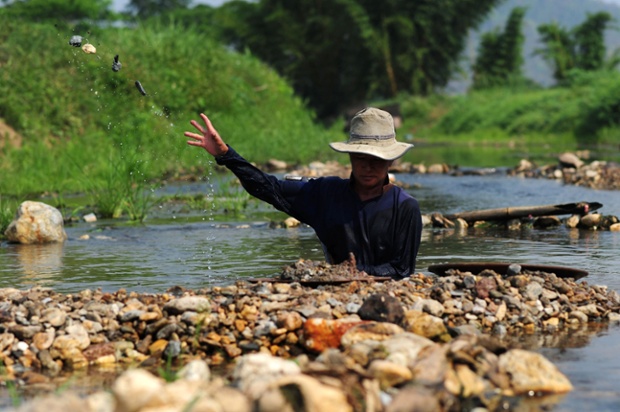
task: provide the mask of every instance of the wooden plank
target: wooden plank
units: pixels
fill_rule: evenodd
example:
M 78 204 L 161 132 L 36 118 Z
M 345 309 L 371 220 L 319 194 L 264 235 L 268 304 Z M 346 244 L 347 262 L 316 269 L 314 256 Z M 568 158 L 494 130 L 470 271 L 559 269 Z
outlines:
M 461 212 L 449 215 L 444 215 L 444 217 L 450 220 L 461 218 L 469 222 L 477 221 L 507 220 L 527 217 L 548 216 L 554 215 L 575 214 L 585 215 L 604 206 L 597 202 L 579 202 L 577 203 L 572 203 L 553 205 L 527 206 L 500 208 Z
M 270 278 L 251 278 L 247 279 L 248 282 L 253 283 L 263 282 L 268 283 L 299 283 L 306 286 L 335 285 L 348 283 L 356 281 L 363 282 L 383 282 L 393 280 L 389 277 L 367 276 L 368 277 L 333 279 L 332 280 L 312 279 L 298 281 L 290 279 Z

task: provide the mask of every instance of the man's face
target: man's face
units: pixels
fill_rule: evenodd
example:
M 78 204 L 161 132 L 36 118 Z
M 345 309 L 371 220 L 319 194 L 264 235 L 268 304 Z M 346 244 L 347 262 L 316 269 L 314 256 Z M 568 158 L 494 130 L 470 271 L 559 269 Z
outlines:
M 383 186 L 384 181 L 388 173 L 389 168 L 393 162 L 376 157 L 364 154 L 351 153 L 350 158 L 353 176 L 354 176 L 356 181 L 361 187 L 368 188 L 379 186 Z

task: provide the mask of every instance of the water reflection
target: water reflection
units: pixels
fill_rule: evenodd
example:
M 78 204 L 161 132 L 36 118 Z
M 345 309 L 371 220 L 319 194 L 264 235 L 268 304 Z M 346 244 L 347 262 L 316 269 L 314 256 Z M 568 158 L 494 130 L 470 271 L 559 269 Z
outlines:
M 64 248 L 63 243 L 51 243 L 49 244 L 38 244 L 24 245 L 18 244 L 14 245 L 14 251 L 20 267 L 20 272 L 22 273 L 20 284 L 33 286 L 38 284 L 45 281 L 49 287 L 49 281 L 54 279 L 63 266 L 63 252 Z
M 540 348 L 540 352 L 551 361 L 569 378 L 574 387 L 573 391 L 568 394 L 564 400 L 554 411 L 617 411 L 620 407 L 620 394 L 617 383 L 620 379 L 620 370 L 617 353 L 617 343 L 620 339 L 620 325 L 615 324 L 600 331 L 594 336 L 587 340 L 587 344 L 579 347 L 559 348 Z
M 171 286 L 180 285 L 190 288 L 229 284 L 240 278 L 259 276 L 272 276 L 279 273 L 283 266 L 293 263 L 297 258 L 323 259 L 319 243 L 311 229 L 305 228 L 290 230 L 269 228 L 268 222 L 219 224 L 195 223 L 170 223 L 153 226 L 114 226 L 108 222 L 99 225 L 81 224 L 66 228 L 69 238 L 64 245 L 40 245 L 26 246 L 4 243 L 0 243 L 0 287 L 29 287 L 35 285 L 50 287 L 64 293 L 97 288 L 111 292 L 122 288 L 143 292 L 162 292 Z

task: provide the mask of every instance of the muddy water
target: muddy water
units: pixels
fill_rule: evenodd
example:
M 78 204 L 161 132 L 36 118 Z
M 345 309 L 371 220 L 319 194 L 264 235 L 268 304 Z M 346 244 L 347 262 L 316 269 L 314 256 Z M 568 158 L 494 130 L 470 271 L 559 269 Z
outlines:
M 120 288 L 145 292 L 162 292 L 174 284 L 190 288 L 227 284 L 241 278 L 273 275 L 298 258 L 323 259 L 320 247 L 311 229 L 270 229 L 267 216 L 274 218 L 274 212 L 267 207 L 256 211 L 245 221 L 214 221 L 212 217 L 176 214 L 160 215 L 141 225 L 125 225 L 115 222 L 80 223 L 66 228 L 69 239 L 64 245 L 22 246 L 0 243 L 0 287 L 26 288 L 36 285 L 52 287 L 61 292 L 73 292 L 88 288 L 114 291 Z M 590 275 L 584 280 L 620 291 L 620 233 L 583 231 L 557 228 L 549 230 L 525 229 L 511 232 L 502 230 L 478 232 L 472 228 L 465 233 L 442 229 L 424 229 L 417 270 L 427 273 L 428 265 L 451 261 L 501 261 L 561 265 L 587 270 Z M 501 175 L 452 177 L 448 176 L 402 175 L 398 179 L 411 185 L 410 191 L 420 202 L 423 213 L 438 212 L 446 214 L 462 211 L 501 207 L 569 203 L 583 201 L 603 203 L 600 213 L 620 216 L 620 192 L 598 191 L 569 186 L 546 180 L 524 180 Z M 569 377 L 577 389 L 565 397 L 556 410 L 569 411 L 596 410 L 620 410 L 620 387 L 616 378 L 620 373 L 620 358 L 615 355 L 620 343 L 620 327 L 612 325 L 593 334 L 590 339 L 566 343 L 563 348 L 540 347 Z M 166 192 L 187 192 L 189 187 L 168 186 Z M 195 185 L 188 190 L 199 192 L 207 191 L 206 186 Z

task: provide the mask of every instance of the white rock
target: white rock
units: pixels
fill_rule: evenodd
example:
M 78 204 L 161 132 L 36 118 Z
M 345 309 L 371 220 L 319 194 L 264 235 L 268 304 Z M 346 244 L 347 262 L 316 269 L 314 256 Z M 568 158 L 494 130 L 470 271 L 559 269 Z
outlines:
M 96 53 L 96 49 L 92 44 L 88 43 L 82 46 L 82 50 L 86 53 L 89 54 L 94 54 Z
M 499 356 L 499 361 L 498 365 L 500 370 L 508 374 L 511 378 L 511 385 L 516 395 L 526 394 L 531 391 L 549 394 L 554 393 L 565 393 L 570 391 L 574 388 L 567 377 L 561 373 L 555 365 L 538 353 L 519 349 L 512 349 Z
M 172 314 L 179 314 L 183 313 L 187 311 L 191 311 L 199 313 L 204 312 L 210 312 L 211 306 L 209 299 L 205 297 L 199 296 L 185 296 L 180 298 L 171 300 L 165 304 L 163 309 L 168 312 Z
M 427 347 L 437 345 L 432 341 L 424 337 L 409 332 L 405 332 L 394 336 L 386 340 L 381 343 L 382 350 L 387 354 L 385 360 L 410 367 L 416 360 L 420 352 Z
M 151 402 L 151 398 L 162 392 L 164 387 L 164 383 L 162 379 L 156 377 L 149 372 L 143 369 L 133 369 L 125 372 L 113 383 L 111 390 L 115 397 L 117 405 L 116 412 L 131 412 L 138 411 Z
M 82 324 L 78 323 L 74 323 L 65 329 L 67 335 L 75 339 L 78 343 L 79 349 L 83 350 L 87 348 L 90 344 L 90 339 L 86 330 Z
M 342 390 L 323 384 L 316 379 L 306 375 L 298 374 L 296 375 L 284 376 L 273 382 L 266 391 L 262 393 L 257 403 L 259 411 L 275 411 L 284 412 L 300 410 L 308 412 L 352 412 L 353 410 Z
M 34 244 L 58 242 L 63 242 L 68 238 L 64 230 L 62 214 L 57 209 L 42 202 L 26 201 L 20 205 L 15 218 L 9 225 L 5 232 L 5 235 L 9 241 L 24 244 Z
M 180 369 L 177 374 L 177 379 L 183 379 L 191 381 L 209 381 L 210 377 L 210 371 L 209 367 L 205 361 L 201 360 L 193 360 Z
M 301 374 L 301 367 L 292 361 L 272 356 L 265 353 L 257 353 L 243 356 L 236 365 L 233 374 L 233 380 L 236 386 L 249 396 L 254 399 L 258 398 L 262 392 L 266 390 L 270 383 L 283 376 Z
M 88 223 L 92 223 L 97 221 L 97 218 L 95 214 L 94 213 L 90 213 L 83 216 L 83 220 Z

